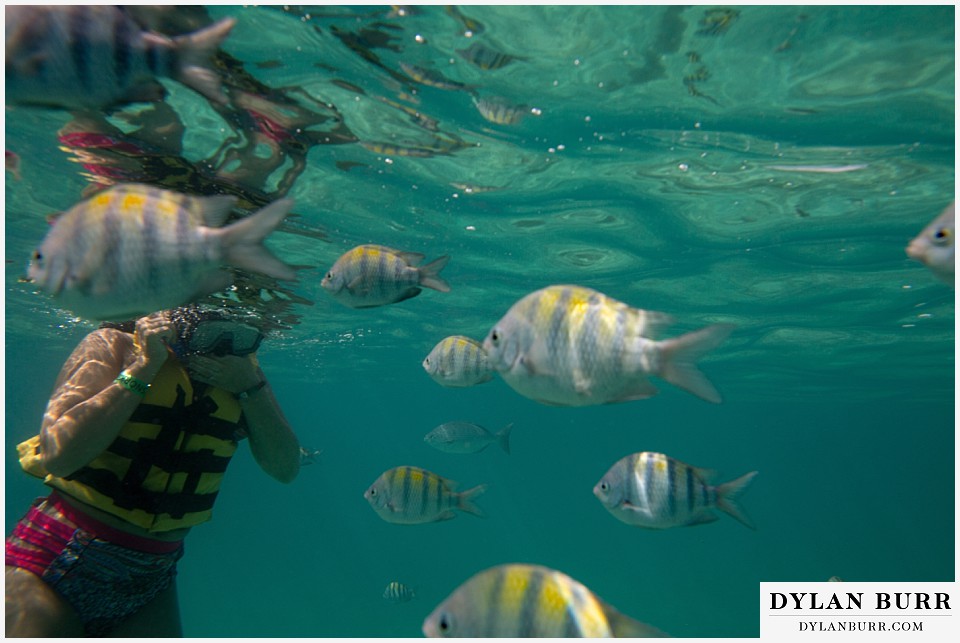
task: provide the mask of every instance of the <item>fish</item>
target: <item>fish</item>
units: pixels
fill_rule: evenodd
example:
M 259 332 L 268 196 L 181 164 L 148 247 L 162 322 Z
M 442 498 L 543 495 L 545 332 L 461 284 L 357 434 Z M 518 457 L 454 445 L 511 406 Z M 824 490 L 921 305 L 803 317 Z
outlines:
M 436 449 L 447 453 L 464 454 L 482 452 L 486 447 L 495 442 L 508 454 L 510 454 L 509 438 L 513 423 L 508 424 L 495 434 L 481 426 L 469 422 L 455 421 L 439 425 L 427 434 L 424 438 L 425 442 Z
M 589 288 L 573 285 L 553 285 L 531 293 L 516 302 L 488 333 L 482 344 L 492 367 L 517 393 L 544 404 L 560 406 L 581 406 L 614 403 L 651 397 L 658 392 L 648 376 L 657 376 L 711 403 L 721 403 L 721 395 L 695 364 L 696 360 L 722 343 L 734 328 L 732 324 L 715 324 L 687 334 L 659 341 L 652 339 L 652 333 L 673 321 L 668 314 L 634 308 Z
M 285 219 L 294 202 L 284 198 L 226 227 L 221 227 L 237 200 L 234 196 L 196 197 L 146 185 L 121 184 L 99 192 L 58 217 L 30 260 L 27 278 L 52 295 L 56 303 L 89 320 L 130 320 L 158 310 L 173 308 L 231 285 L 232 274 L 220 268 L 223 264 L 282 280 L 296 280 L 296 269 L 280 261 L 261 242 Z
M 494 70 L 499 69 L 509 64 L 515 60 L 525 60 L 525 58 L 504 53 L 493 49 L 479 42 L 475 42 L 465 49 L 456 49 L 455 51 L 472 64 L 483 70 Z
M 449 79 L 439 72 L 400 61 L 399 65 L 405 74 L 418 83 L 439 89 L 453 91 L 471 91 L 477 88 L 475 85 L 469 85 Z
M 463 492 L 455 491 L 458 484 L 437 474 L 415 466 L 398 466 L 382 473 L 365 492 L 364 496 L 378 515 L 387 522 L 398 524 L 421 524 L 448 520 L 455 517 L 455 509 L 484 518 L 482 510 L 474 504 L 473 499 L 484 492 L 488 485 L 482 484 Z
M 356 246 L 339 257 L 321 281 L 321 286 L 341 304 L 354 308 L 370 308 L 400 302 L 419 295 L 422 286 L 442 292 L 450 292 L 450 285 L 438 275 L 449 260 L 449 256 L 445 255 L 423 266 L 416 266 L 425 256 L 419 253 L 402 251 L 374 244 Z
M 937 279 L 951 286 L 955 286 L 955 203 L 951 202 L 941 214 L 924 228 L 906 247 L 906 254 L 911 258 L 924 264 Z
M 392 581 L 387 584 L 382 595 L 385 600 L 394 603 L 404 603 L 413 600 L 416 596 L 415 590 L 397 581 Z
M 564 573 L 544 566 L 520 563 L 511 563 L 491 567 L 476 574 L 460 585 L 429 614 L 423 622 L 422 631 L 428 637 L 485 638 L 489 637 L 532 638 L 615 637 L 640 638 L 662 638 L 668 635 L 654 627 L 624 615 L 598 597 L 588 588 Z
M 594 486 L 593 493 L 613 516 L 627 524 L 650 529 L 662 529 L 711 523 L 719 518 L 711 509 L 720 509 L 751 529 L 756 528 L 736 500 L 759 472 L 753 471 L 728 482 L 715 486 L 707 484 L 712 472 L 691 466 L 661 453 L 641 452 L 626 456 L 617 461 Z
M 436 344 L 423 361 L 422 366 L 433 380 L 446 387 L 466 387 L 490 381 L 493 377 L 493 372 L 481 343 L 471 338 L 461 335 L 454 335 L 445 338 Z
M 843 579 L 835 575 L 831 576 L 828 580 L 828 582 L 844 582 Z
M 524 116 L 529 111 L 529 107 L 522 105 L 519 106 L 510 104 L 504 99 L 496 97 L 478 99 L 474 97 L 473 102 L 483 118 L 488 121 L 496 124 L 509 125 L 514 125 L 520 123 Z
M 6 62 L 6 104 L 28 105 L 74 109 L 99 109 L 142 100 L 159 101 L 166 90 L 155 80 L 159 77 L 171 77 L 220 105 L 228 102 L 218 75 L 211 65 L 213 55 L 237 22 L 234 18 L 226 18 L 195 32 L 171 38 L 153 31 L 144 31 L 133 17 L 119 7 L 107 5 L 27 5 L 9 6 L 5 8 Z

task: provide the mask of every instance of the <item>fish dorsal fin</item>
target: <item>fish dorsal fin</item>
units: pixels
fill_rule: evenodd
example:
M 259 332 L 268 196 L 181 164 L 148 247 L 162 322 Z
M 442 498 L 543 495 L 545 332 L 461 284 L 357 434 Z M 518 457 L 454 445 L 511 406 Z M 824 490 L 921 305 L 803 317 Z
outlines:
M 415 266 L 419 264 L 425 257 L 425 255 L 421 253 L 405 251 L 399 251 L 395 254 L 408 265 Z
M 236 197 L 225 195 L 218 195 L 216 196 L 204 197 L 197 199 L 199 202 L 198 206 L 203 224 L 208 227 L 217 228 L 221 227 L 225 223 L 237 201 Z
M 669 635 L 650 625 L 643 623 L 623 614 L 602 600 L 597 599 L 605 615 L 611 632 L 615 638 L 671 638 Z

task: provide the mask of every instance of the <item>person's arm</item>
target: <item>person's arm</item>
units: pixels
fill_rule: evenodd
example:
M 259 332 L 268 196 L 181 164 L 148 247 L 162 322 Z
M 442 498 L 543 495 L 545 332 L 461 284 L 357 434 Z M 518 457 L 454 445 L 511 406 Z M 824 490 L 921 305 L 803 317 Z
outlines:
M 192 376 L 199 381 L 216 386 L 236 395 L 249 390 L 249 394 L 239 398 L 245 420 L 251 451 L 258 465 L 268 474 L 280 482 L 289 483 L 295 479 L 300 470 L 300 445 L 272 392 L 263 372 L 251 357 L 226 356 L 222 357 L 194 356 L 189 359 L 188 367 Z M 252 391 L 262 382 L 265 384 Z
M 147 384 L 154 378 L 169 354 L 163 339 L 172 336 L 172 327 L 164 314 L 155 314 L 137 321 L 136 332 L 141 350 L 137 350 L 133 336 L 114 329 L 97 330 L 85 337 L 63 365 L 45 413 L 40 432 L 43 463 L 47 471 L 56 476 L 67 476 L 90 462 L 113 442 L 122 427 L 142 400 L 141 396 L 114 381 L 123 370 Z

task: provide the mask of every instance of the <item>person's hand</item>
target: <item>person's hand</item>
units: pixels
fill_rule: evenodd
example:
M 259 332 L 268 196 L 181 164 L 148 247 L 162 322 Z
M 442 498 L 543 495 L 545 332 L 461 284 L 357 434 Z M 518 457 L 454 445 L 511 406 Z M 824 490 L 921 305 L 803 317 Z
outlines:
M 165 362 L 169 354 L 168 345 L 175 340 L 175 328 L 167 312 L 161 311 L 136 320 L 135 333 L 136 341 L 140 348 L 140 353 L 137 361 L 144 365 L 149 365 L 158 368 Z
M 215 386 L 231 393 L 236 394 L 249 389 L 259 383 L 262 379 L 255 364 L 250 358 L 228 355 L 219 357 L 204 355 L 194 355 L 187 359 L 187 368 L 193 379 L 209 385 Z

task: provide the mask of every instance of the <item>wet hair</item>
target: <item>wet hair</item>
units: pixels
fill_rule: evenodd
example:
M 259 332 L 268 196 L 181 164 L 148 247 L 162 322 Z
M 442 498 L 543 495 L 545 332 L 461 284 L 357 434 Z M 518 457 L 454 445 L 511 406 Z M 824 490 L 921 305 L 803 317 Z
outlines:
M 128 320 L 119 322 L 105 321 L 100 323 L 97 329 L 114 329 L 119 330 L 122 332 L 132 334 L 135 330 L 136 320 Z

